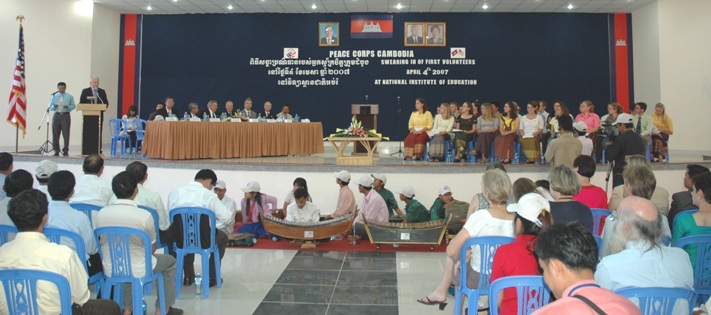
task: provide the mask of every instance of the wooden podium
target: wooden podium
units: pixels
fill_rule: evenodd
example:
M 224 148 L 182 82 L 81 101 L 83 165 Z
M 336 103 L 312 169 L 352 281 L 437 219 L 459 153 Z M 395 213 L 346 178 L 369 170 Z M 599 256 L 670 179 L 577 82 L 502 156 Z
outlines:
M 361 122 L 364 129 L 377 129 L 377 116 L 379 112 L 379 104 L 352 104 L 351 107 L 353 116 L 354 114 L 357 120 Z M 373 153 L 377 153 L 377 146 L 370 150 L 363 145 L 362 143 L 358 142 L 354 142 L 354 149 L 352 155 L 356 155 L 367 154 L 372 156 Z
M 107 104 L 93 104 L 81 103 L 77 105 L 77 110 L 82 112 L 83 119 L 82 138 L 82 155 L 99 154 L 100 150 L 101 128 L 101 121 L 100 116 L 107 108 Z

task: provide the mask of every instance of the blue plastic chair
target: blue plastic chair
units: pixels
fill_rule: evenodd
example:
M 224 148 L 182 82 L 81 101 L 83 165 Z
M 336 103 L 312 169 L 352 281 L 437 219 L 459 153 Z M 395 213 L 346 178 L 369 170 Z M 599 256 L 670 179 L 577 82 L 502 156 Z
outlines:
M 17 228 L 13 225 L 0 225 L 0 245 L 2 245 L 10 241 L 12 237 L 18 233 L 18 232 Z
M 602 257 L 601 258 L 602 243 L 603 241 L 601 237 L 596 235 L 593 235 L 597 244 L 598 250 L 598 259 L 599 261 Z
M 683 248 L 687 246 L 695 246 L 697 252 L 695 258 L 691 257 L 691 259 L 695 259 L 694 280 L 694 289 L 699 296 L 701 301 L 706 301 L 711 293 L 711 235 L 705 234 L 707 235 L 698 235 L 682 237 L 672 244 L 674 247 Z
M 164 243 L 160 240 L 159 232 L 160 230 L 159 215 L 155 209 L 148 207 L 144 205 L 140 205 L 137 207 L 147 211 L 151 214 L 151 215 L 153 219 L 156 233 L 156 245 L 157 249 L 162 249 L 164 250 L 164 254 L 168 254 L 168 245 Z
M 498 315 L 499 311 L 497 306 L 499 293 L 506 288 L 515 288 L 517 293 L 518 315 L 526 315 L 532 313 L 536 310 L 548 304 L 550 297 L 550 292 L 543 280 L 543 276 L 511 276 L 498 279 L 491 283 L 489 290 L 489 305 L 490 315 Z
M 130 146 L 130 137 L 127 135 L 121 135 L 121 126 L 124 120 L 115 118 L 109 120 L 109 127 L 111 139 L 111 147 L 110 152 L 111 156 L 116 156 L 117 150 L 117 146 L 120 146 L 120 156 L 122 157 L 126 154 L 125 143 L 128 143 Z
M 29 314 L 40 314 L 37 301 L 38 292 L 37 281 L 40 280 L 53 283 L 58 288 L 59 296 L 51 298 L 54 300 L 59 299 L 61 314 L 72 314 L 72 306 L 70 286 L 68 280 L 62 275 L 52 272 L 40 270 L 24 269 L 5 269 L 0 271 L 0 281 L 3 286 L 8 310 L 10 315 Z
M 132 287 L 132 300 L 133 314 L 142 314 L 142 307 L 144 287 L 154 281 L 158 282 L 158 291 L 160 311 L 161 315 L 166 313 L 164 281 L 162 272 L 153 272 L 152 259 L 152 242 L 147 232 L 134 228 L 110 226 L 98 228 L 94 231 L 97 240 L 97 244 L 101 244 L 100 240 L 104 239 L 109 252 L 104 252 L 102 246 L 99 247 L 99 252 L 103 261 L 111 261 L 111 276 L 107 275 L 106 265 L 104 265 L 105 278 L 102 292 L 110 292 L 111 288 L 114 287 L 114 300 L 120 305 L 122 305 L 124 284 L 130 284 Z M 131 238 L 139 238 L 145 250 L 145 274 L 142 278 L 133 276 L 131 253 L 130 249 L 132 245 Z
M 202 275 L 204 279 L 208 279 L 210 267 L 209 260 L 210 253 L 214 255 L 216 281 L 218 289 L 222 287 L 221 271 L 219 251 L 215 241 L 216 228 L 216 220 L 214 212 L 208 209 L 197 207 L 182 207 L 172 209 L 169 213 L 169 217 L 172 225 L 176 215 L 180 215 L 183 229 L 183 243 L 181 249 L 178 243 L 174 244 L 174 248 L 177 258 L 177 270 L 175 282 L 176 282 L 176 297 L 179 298 L 182 284 L 184 260 L 184 256 L 188 254 L 201 254 Z M 201 228 L 200 220 L 202 215 L 208 216 L 210 223 L 210 242 L 208 248 L 202 248 L 201 239 Z M 203 282 L 203 298 L 209 297 L 209 285 Z
M 610 214 L 611 216 L 611 211 L 606 209 L 598 208 L 593 208 L 591 209 L 593 220 L 593 235 L 597 236 L 601 236 L 602 232 L 601 224 Z
M 472 140 L 468 142 L 467 147 L 467 152 L 468 162 L 476 162 L 476 156 L 470 153 L 473 151 L 474 145 L 474 140 Z
M 651 162 L 651 140 L 649 141 L 646 143 L 645 156 L 647 160 L 647 161 Z M 651 139 L 651 135 L 650 134 L 650 139 Z
M 698 212 L 700 210 L 698 209 L 689 209 L 687 210 L 681 211 L 674 216 L 672 223 L 672 228 L 674 227 L 676 219 L 682 214 L 694 214 Z
M 102 209 L 102 207 L 97 205 L 82 203 L 70 203 L 70 206 L 74 209 L 83 212 L 89 219 L 89 220 L 93 228 L 93 218 L 94 212 L 97 212 Z
M 517 138 L 514 142 L 514 154 L 511 160 L 512 165 L 513 164 L 521 164 L 521 159 L 526 159 L 522 152 L 521 145 Z
M 66 245 L 68 244 L 67 239 L 73 243 L 75 251 L 78 256 L 80 261 L 82 261 L 88 275 L 89 270 L 86 259 L 87 255 L 83 238 L 78 234 L 71 231 L 64 230 L 62 229 L 45 227 L 43 230 L 44 235 L 53 243 Z M 89 276 L 88 285 L 94 284 L 95 288 L 95 292 L 99 293 L 103 285 L 103 280 L 104 276 L 102 271 L 90 277 Z
M 685 300 L 688 304 L 688 314 L 692 314 L 697 296 L 696 292 L 685 288 L 671 288 L 649 287 L 646 288 L 632 287 L 615 290 L 614 292 L 623 296 L 629 299 L 638 306 L 642 315 L 672 315 L 676 304 L 680 300 Z
M 466 252 L 470 250 L 472 246 L 479 245 L 480 253 L 480 274 L 478 288 L 474 289 L 467 287 L 467 263 L 462 260 L 460 267 L 460 277 L 461 281 L 459 286 L 455 288 L 455 309 L 454 314 L 462 314 L 462 309 L 463 295 L 467 295 L 468 299 L 468 308 L 471 310 L 478 310 L 478 299 L 480 295 L 488 295 L 490 284 L 491 273 L 494 255 L 496 250 L 499 246 L 513 242 L 514 238 L 501 236 L 483 236 L 481 237 L 474 237 L 469 239 L 465 242 L 460 250 L 460 257 L 466 257 Z

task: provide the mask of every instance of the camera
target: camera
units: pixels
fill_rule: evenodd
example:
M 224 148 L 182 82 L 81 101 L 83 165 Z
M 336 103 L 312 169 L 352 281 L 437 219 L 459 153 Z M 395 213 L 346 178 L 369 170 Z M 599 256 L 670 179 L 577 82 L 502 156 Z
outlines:
M 602 136 L 607 137 L 612 141 L 615 137 L 619 135 L 619 130 L 616 124 L 602 123 L 604 124 L 601 124 L 600 132 Z

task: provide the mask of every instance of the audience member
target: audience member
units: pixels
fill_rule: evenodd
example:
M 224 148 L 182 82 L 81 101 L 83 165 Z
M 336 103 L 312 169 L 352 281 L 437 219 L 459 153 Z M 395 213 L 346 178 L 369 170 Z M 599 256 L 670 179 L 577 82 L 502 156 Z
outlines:
M 427 133 L 432 129 L 433 121 L 432 114 L 428 111 L 425 100 L 422 98 L 417 98 L 415 102 L 415 110 L 411 113 L 408 124 L 409 133 L 404 140 L 405 155 L 404 160 L 419 160 L 423 158 L 423 154 L 426 143 L 429 138 Z
M 244 233 L 253 234 L 258 237 L 262 237 L 267 236 L 267 232 L 264 227 L 261 216 L 268 217 L 272 216 L 271 212 L 267 203 L 267 195 L 261 192 L 261 188 L 258 182 L 254 181 L 249 181 L 245 187 L 240 188 L 244 193 L 244 197 L 240 203 L 243 221 L 243 225 L 238 228 L 238 233 Z
M 593 222 L 592 213 L 589 207 L 582 203 L 575 200 L 573 196 L 579 193 L 581 185 L 574 171 L 568 166 L 562 165 L 552 168 L 550 176 L 550 183 L 551 193 L 556 201 L 550 203 L 551 209 L 551 214 L 555 223 L 565 223 L 577 221 L 581 222 L 591 233 L 593 229 Z
M 104 169 L 104 160 L 99 154 L 91 154 L 85 158 L 82 166 L 84 175 L 77 180 L 74 193 L 70 200 L 70 203 L 83 203 L 106 207 L 111 201 L 113 194 L 108 182 L 100 178 Z
M 19 232 L 14 239 L 0 247 L 0 268 L 4 269 L 17 268 L 39 270 L 53 272 L 61 275 L 69 281 L 73 314 L 90 314 L 113 315 L 121 314 L 121 309 L 116 303 L 110 300 L 90 300 L 90 292 L 88 286 L 88 277 L 83 265 L 76 253 L 66 246 L 50 243 L 42 232 L 48 217 L 47 200 L 41 191 L 30 189 L 17 195 L 10 203 L 7 212 Z M 38 282 L 36 287 L 38 307 L 40 314 L 59 314 L 61 306 L 56 286 L 46 283 Z M 0 304 L 0 313 L 9 314 L 5 300 L 4 290 L 0 285 L 0 294 L 2 298 Z
M 596 164 L 592 157 L 585 155 L 581 155 L 574 160 L 573 165 L 578 177 L 581 187 L 580 191 L 574 195 L 574 200 L 578 201 L 590 208 L 608 209 L 607 194 L 601 187 L 592 184 L 590 179 L 594 176 L 596 169 Z
M 381 196 L 385 201 L 388 208 L 389 216 L 393 216 L 396 214 L 403 217 L 403 212 L 399 208 L 397 201 L 391 191 L 385 188 L 385 185 L 387 181 L 387 177 L 385 174 L 377 173 L 375 174 L 370 174 L 373 178 L 373 187 Z
M 542 134 L 544 127 L 544 119 L 538 112 L 538 108 L 539 104 L 538 101 L 529 101 L 527 105 L 527 114 L 520 117 L 520 124 L 518 132 L 519 137 L 519 141 L 521 145 L 521 150 L 525 156 L 528 164 L 532 164 L 539 159 L 541 155 L 540 150 L 540 135 Z
M 578 135 L 577 139 L 581 142 L 582 146 L 581 155 L 591 156 L 593 152 L 594 145 L 592 139 L 589 138 L 587 134 L 587 124 L 582 121 L 578 121 L 573 124 L 574 129 L 577 131 Z
M 455 119 L 455 128 L 461 131 L 454 133 L 454 142 L 455 152 L 454 161 L 458 162 L 462 160 L 467 161 L 467 151 L 468 143 L 474 139 L 474 135 L 476 135 L 477 117 L 474 113 L 474 108 L 470 102 L 464 102 L 458 112 L 458 114 Z
M 294 202 L 288 205 L 285 220 L 293 222 L 319 222 L 320 216 L 319 210 L 316 205 L 308 201 L 309 197 L 307 189 L 299 188 L 293 192 Z
M 10 153 L 6 152 L 0 152 L 0 184 L 4 183 L 5 179 L 13 170 L 13 157 Z M 5 198 L 6 194 L 4 190 L 0 189 L 0 201 Z
M 512 188 L 512 192 L 514 203 L 518 203 L 520 198 L 525 195 L 534 192 L 538 193 L 537 188 L 533 181 L 528 178 L 523 177 L 518 179 L 513 183 Z
M 338 199 L 335 211 L 331 214 L 326 217 L 329 218 L 334 218 L 341 217 L 347 215 L 352 212 L 355 211 L 356 207 L 355 197 L 354 197 L 353 193 L 348 186 L 351 179 L 351 174 L 347 171 L 343 170 L 333 174 L 336 179 L 336 183 L 340 186 L 339 192 Z
M 373 177 L 366 175 L 364 175 L 357 180 L 359 192 L 364 195 L 361 210 L 362 217 L 368 222 L 383 223 L 387 223 L 389 218 L 387 206 L 384 200 L 376 191 L 372 189 Z M 368 237 L 360 215 L 354 219 L 353 229 L 357 239 Z M 352 234 L 347 237 L 351 238 Z
M 540 139 L 542 147 L 542 152 L 546 152 L 548 142 L 551 136 L 550 128 L 549 123 L 551 117 L 549 112 L 546 111 L 547 103 L 543 99 L 538 101 L 539 106 L 538 111 L 538 115 L 542 117 L 544 123 L 544 127 L 542 132 L 540 136 Z
M 652 141 L 650 149 L 652 158 L 655 162 L 660 161 L 658 162 L 664 161 L 668 153 L 668 142 L 669 138 L 673 133 L 673 123 L 671 118 L 665 113 L 665 105 L 662 103 L 657 103 L 655 107 L 655 114 L 651 116 L 653 121 L 654 126 L 652 136 Z
M 634 104 L 634 108 L 632 111 L 633 124 L 633 128 L 634 132 L 641 136 L 646 144 L 649 142 L 651 138 L 652 130 L 654 126 L 651 116 L 646 115 L 647 104 L 644 102 L 638 102 Z
M 216 174 L 211 169 L 201 169 L 195 176 L 194 181 L 172 190 L 168 197 L 168 209 L 173 209 L 181 207 L 199 207 L 214 211 L 216 218 L 216 228 L 215 241 L 219 251 L 219 260 L 223 258 L 226 244 L 228 240 L 227 235 L 219 229 L 225 226 L 223 225 L 230 220 L 230 213 L 218 198 L 212 191 L 217 180 Z M 193 285 L 195 274 L 193 265 L 194 259 L 194 254 L 185 255 L 184 275 L 183 285 Z M 182 223 L 178 217 L 175 217 L 171 228 L 176 234 L 176 244 L 182 247 L 183 239 L 183 232 Z M 216 285 L 214 254 L 210 254 L 210 287 Z M 209 230 L 209 225 L 202 224 L 208 220 L 201 219 L 201 233 L 202 231 L 201 239 L 210 239 Z
M 607 314 L 641 314 L 640 309 L 625 297 L 600 287 L 594 280 L 594 273 L 598 260 L 598 254 L 596 241 L 588 229 L 579 222 L 564 224 L 555 224 L 539 233 L 534 252 L 537 258 L 543 274 L 544 280 L 557 300 L 536 311 L 535 314 L 541 315 L 556 314 L 588 314 L 592 315 Z
M 18 169 L 10 173 L 4 180 L 3 190 L 6 194 L 6 197 L 0 201 L 0 209 L 4 210 L 0 212 L 0 224 L 7 225 L 13 225 L 12 221 L 7 212 L 8 206 L 12 198 L 16 197 L 20 193 L 26 190 L 32 189 L 33 185 L 33 179 L 30 173 L 22 169 Z
M 580 109 L 580 113 L 575 117 L 575 122 L 582 122 L 586 124 L 585 132 L 586 130 L 585 136 L 591 139 L 590 143 L 597 144 L 598 132 L 601 126 L 600 122 L 600 118 L 594 111 L 594 104 L 589 100 L 585 100 L 581 102 L 579 109 Z M 594 146 L 590 154 L 585 154 L 590 156 L 596 148 Z M 586 140 L 583 144 L 585 145 Z
M 505 103 L 503 109 L 503 114 L 498 117 L 500 117 L 499 128 L 499 134 L 494 141 L 494 148 L 495 150 L 494 155 L 503 163 L 510 163 L 514 153 L 514 143 L 519 127 L 520 122 L 519 115 L 519 105 L 515 102 L 511 101 Z
M 97 213 L 95 220 L 96 228 L 111 226 L 127 227 L 145 231 L 149 236 L 153 245 L 151 250 L 154 254 L 151 259 L 154 272 L 161 272 L 165 281 L 163 281 L 166 310 L 166 314 L 176 315 L 183 314 L 183 310 L 173 307 L 176 297 L 175 288 L 176 266 L 176 259 L 169 255 L 155 254 L 155 247 L 156 234 L 154 221 L 150 213 L 139 208 L 133 200 L 138 193 L 136 176 L 128 171 L 123 171 L 115 176 L 112 181 L 112 189 L 118 200 L 113 204 L 104 208 Z M 146 272 L 146 262 L 144 244 L 132 242 L 130 246 L 131 258 L 131 267 L 134 277 L 143 277 Z M 110 256 L 106 236 L 100 239 L 102 253 L 104 253 L 102 262 L 105 267 L 104 273 L 107 277 L 111 277 L 113 261 Z M 125 311 L 130 310 L 132 306 L 132 287 L 129 283 L 124 288 L 123 306 Z M 159 299 L 156 297 L 155 306 L 157 310 L 160 306 Z
M 699 211 L 693 214 L 684 214 L 678 215 L 674 223 L 672 239 L 676 241 L 684 237 L 689 236 L 707 234 L 711 234 L 711 173 L 706 172 L 696 177 L 691 195 L 693 204 L 698 207 Z M 687 246 L 684 250 L 689 254 L 693 268 L 696 269 L 697 246 Z
M 623 184 L 622 173 L 626 164 L 626 157 L 632 155 L 644 155 L 646 146 L 643 140 L 632 128 L 632 116 L 625 113 L 623 113 L 618 115 L 616 123 L 620 133 L 608 147 L 606 150 L 606 161 L 615 163 L 612 170 L 613 176 L 613 188 Z
M 480 209 L 469 216 L 462 230 L 452 239 L 447 247 L 447 255 L 443 274 L 440 282 L 433 292 L 424 298 L 418 299 L 419 303 L 430 305 L 438 304 L 441 310 L 446 306 L 447 292 L 451 284 L 458 286 L 460 279 L 459 272 L 461 263 L 467 264 L 467 287 L 472 288 L 478 288 L 480 270 L 480 253 L 477 249 L 473 249 L 468 262 L 464 257 L 459 257 L 460 250 L 467 239 L 479 236 L 514 236 L 513 221 L 515 215 L 506 211 L 506 205 L 511 195 L 511 182 L 506 172 L 496 169 L 486 171 L 482 177 L 482 188 L 483 194 L 490 206 L 485 209 Z
M 57 172 L 58 168 L 57 164 L 55 162 L 48 160 L 42 160 L 38 165 L 36 169 L 35 178 L 37 179 L 38 183 L 37 189 L 46 194 L 49 202 L 51 198 L 47 187 L 49 178 L 53 173 Z
M 669 210 L 669 193 L 665 188 L 657 186 L 653 188 L 653 191 L 650 200 L 657 206 L 658 210 L 664 214 L 667 214 Z M 610 210 L 616 210 L 623 197 L 623 186 L 618 186 L 613 189 L 612 194 L 608 203 Z M 627 166 L 642 166 L 648 168 L 651 172 L 651 166 L 647 160 L 643 155 L 631 155 L 633 156 L 628 156 L 626 160 Z
M 567 105 L 562 101 L 556 100 L 554 103 L 554 115 L 548 119 L 548 128 L 552 134 L 550 140 L 549 138 L 549 143 L 554 139 L 558 138 L 560 136 L 559 121 L 560 117 L 566 116 L 570 117 L 571 129 L 572 132 L 572 124 L 574 120 L 573 116 L 569 112 Z
M 555 120 L 557 124 L 560 136 L 550 142 L 546 152 L 545 157 L 549 164 L 553 167 L 564 165 L 572 167 L 574 159 L 582 153 L 582 144 L 579 139 L 575 138 L 573 135 L 572 118 L 568 115 L 562 115 Z
M 455 123 L 457 119 L 460 115 L 460 106 L 458 102 L 451 101 L 448 105 L 451 114 L 455 121 Z
M 294 192 L 298 189 L 304 189 L 307 193 L 307 201 L 312 202 L 313 202 L 311 197 L 308 193 L 308 188 L 306 180 L 304 178 L 298 177 L 293 182 L 293 189 L 285 196 L 285 200 L 283 206 L 283 210 L 287 211 L 288 206 L 296 201 L 294 194 Z
M 290 105 L 288 104 L 284 104 L 282 108 L 282 111 L 277 114 L 276 117 L 278 118 L 282 118 L 286 120 L 288 119 L 289 120 L 293 119 L 292 115 L 288 112 L 290 112 Z
M 552 224 L 549 212 L 549 202 L 536 192 L 523 195 L 518 202 L 507 207 L 507 211 L 515 213 L 514 226 L 515 239 L 512 243 L 500 246 L 494 255 L 490 280 L 492 283 L 496 280 L 504 277 L 517 276 L 540 275 L 539 267 L 533 252 L 537 236 L 540 232 Z M 507 288 L 499 296 L 499 314 L 518 314 L 518 301 L 516 288 Z
M 261 116 L 265 119 L 276 119 L 276 111 L 275 113 L 272 109 L 272 104 L 270 101 L 266 101 L 264 104 L 264 110 L 261 114 Z
M 222 180 L 218 180 L 215 185 L 214 190 L 218 198 L 230 213 L 230 220 L 223 225 L 220 229 L 227 234 L 233 233 L 235 224 L 235 218 L 237 211 L 237 206 L 235 200 L 226 195 L 227 190 L 226 187 L 226 183 Z
M 396 191 L 399 195 L 400 200 L 406 203 L 405 209 L 405 218 L 403 222 L 407 223 L 411 223 L 426 222 L 430 220 L 430 216 L 428 210 L 418 201 L 414 199 L 415 195 L 414 187 L 408 185 L 402 187 Z
M 68 201 L 74 191 L 75 183 L 75 176 L 69 171 L 64 170 L 53 173 L 49 180 L 48 189 L 52 199 L 49 203 L 48 208 L 48 218 L 45 227 L 56 228 L 76 233 L 83 239 L 86 256 L 81 258 L 87 261 L 89 277 L 102 271 L 102 264 L 92 226 L 88 216 L 81 212 L 74 209 L 69 205 Z M 76 252 L 76 244 L 63 238 L 61 244 L 69 246 Z
M 491 146 L 499 129 L 500 120 L 497 113 L 494 109 L 494 106 L 490 103 L 485 103 L 481 105 L 481 115 L 477 119 L 476 128 L 477 140 L 474 145 L 473 151 L 470 153 L 476 157 L 481 159 L 482 163 L 486 163 L 491 158 L 494 153 L 491 149 Z
M 125 170 L 133 174 L 137 182 L 138 193 L 133 200 L 138 206 L 144 206 L 152 209 L 156 211 L 158 215 L 159 231 L 155 231 L 159 234 L 162 243 L 169 244 L 176 241 L 176 237 L 170 229 L 170 220 L 168 215 L 168 211 L 165 207 L 162 198 L 160 194 L 154 191 L 145 188 L 143 184 L 148 180 L 147 166 L 143 162 L 134 161 L 126 166 Z
M 624 110 L 621 104 L 614 102 L 609 103 L 607 107 L 608 113 L 601 118 L 601 128 L 603 131 L 598 138 L 598 143 L 600 150 L 595 151 L 595 156 L 598 161 L 601 161 L 603 152 L 602 148 L 605 148 L 609 146 L 614 138 L 620 134 L 620 132 L 616 123 L 618 115 L 624 113 Z
M 470 202 L 468 211 L 467 212 L 467 217 L 468 217 L 479 209 L 489 209 L 490 206 L 487 200 L 484 196 L 483 191 L 475 195 Z M 495 162 L 488 164 L 485 170 L 488 171 L 488 170 L 499 169 L 505 173 L 507 172 L 503 164 L 499 162 Z M 510 198 L 507 204 L 514 203 L 513 195 L 514 194 L 510 194 Z
M 671 200 L 672 199 L 670 208 L 668 214 L 668 219 L 670 223 L 674 222 L 675 215 L 684 210 L 696 209 L 698 207 L 693 204 L 691 192 L 694 190 L 694 182 L 699 175 L 709 172 L 709 168 L 696 164 L 688 164 L 683 181 L 683 185 L 686 190 L 672 194 Z
M 451 114 L 449 104 L 443 102 L 437 109 L 438 114 L 434 117 L 431 131 L 427 133 L 430 137 L 430 143 L 428 149 L 428 154 L 430 161 L 436 162 L 439 161 L 443 161 L 447 152 L 445 152 L 445 144 L 450 138 L 450 134 L 454 126 L 454 119 Z

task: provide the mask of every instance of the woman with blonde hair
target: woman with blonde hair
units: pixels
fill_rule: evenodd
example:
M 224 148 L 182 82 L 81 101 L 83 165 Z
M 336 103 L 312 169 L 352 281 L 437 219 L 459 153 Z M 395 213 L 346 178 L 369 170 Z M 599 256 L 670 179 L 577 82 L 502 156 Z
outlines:
M 553 168 L 550 174 L 550 192 L 556 201 L 550 203 L 550 211 L 554 221 L 557 223 L 566 223 L 576 221 L 580 222 L 592 232 L 593 226 L 593 222 L 592 213 L 589 207 L 575 200 L 574 197 L 582 189 L 577 175 L 573 169 L 565 165 L 561 165 Z
M 520 120 L 519 117 L 519 106 L 515 101 L 505 102 L 503 109 L 503 114 L 500 116 L 499 135 L 494 139 L 495 155 L 502 163 L 510 163 L 514 152 L 514 143 L 519 127 Z
M 451 114 L 450 110 L 451 106 L 447 103 L 442 103 L 438 108 L 438 113 L 435 117 L 432 129 L 433 134 L 432 134 L 429 146 L 428 153 L 430 161 L 443 161 L 445 153 L 445 144 L 450 138 L 450 134 L 454 125 L 454 119 Z
M 433 117 L 431 113 L 427 110 L 426 101 L 422 98 L 417 98 L 415 104 L 415 108 L 410 117 L 408 125 L 409 132 L 410 132 L 404 140 L 405 154 L 404 160 L 413 160 L 411 159 L 419 160 L 422 158 L 424 147 L 428 139 L 427 132 L 431 130 Z
M 668 153 L 668 142 L 669 138 L 673 133 L 673 126 L 672 119 L 665 113 L 665 105 L 662 103 L 657 103 L 655 107 L 655 113 L 652 117 L 654 126 L 658 130 L 654 130 L 652 134 L 651 155 L 655 162 L 665 160 Z
M 496 136 L 496 133 L 499 129 L 499 120 L 494 110 L 494 106 L 490 103 L 485 103 L 481 105 L 481 112 L 482 114 L 477 120 L 476 128 L 477 132 L 477 140 L 475 144 L 474 149 L 471 154 L 477 157 L 481 157 L 481 160 L 484 164 L 491 155 L 491 144 L 494 140 Z

